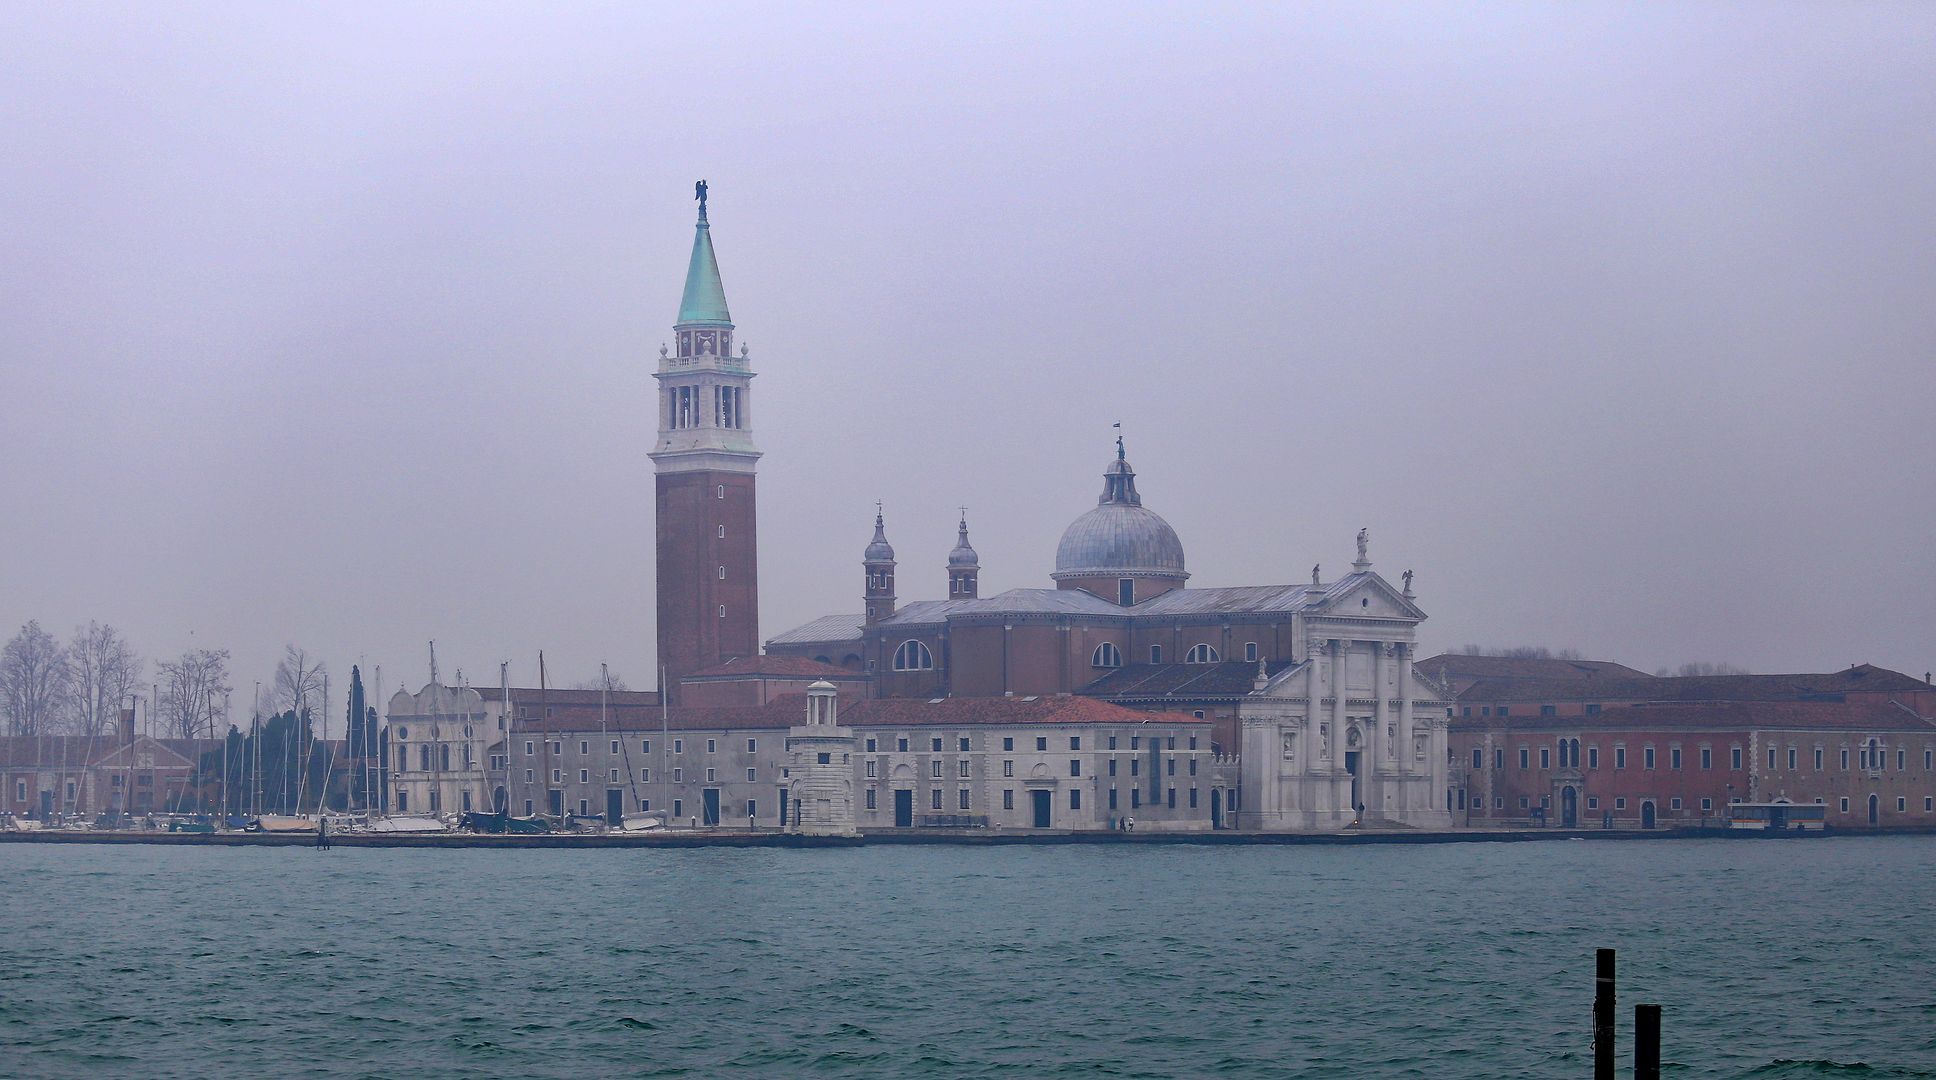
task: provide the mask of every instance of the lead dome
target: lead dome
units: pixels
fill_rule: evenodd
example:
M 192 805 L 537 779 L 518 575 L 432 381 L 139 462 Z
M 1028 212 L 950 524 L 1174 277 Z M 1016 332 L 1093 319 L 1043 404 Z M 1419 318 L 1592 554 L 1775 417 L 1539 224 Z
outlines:
M 1104 470 L 1105 487 L 1096 507 L 1084 513 L 1068 526 L 1059 542 L 1053 579 L 1060 583 L 1073 583 L 1086 578 L 1147 578 L 1170 579 L 1179 584 L 1188 577 L 1182 545 L 1174 529 L 1159 515 L 1143 506 L 1135 486 L 1135 476 L 1119 439 L 1116 458 Z

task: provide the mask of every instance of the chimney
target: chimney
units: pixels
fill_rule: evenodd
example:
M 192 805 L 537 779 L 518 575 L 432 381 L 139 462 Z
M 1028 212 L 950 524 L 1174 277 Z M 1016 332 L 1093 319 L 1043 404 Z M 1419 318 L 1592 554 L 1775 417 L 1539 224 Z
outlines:
M 122 745 L 131 746 L 135 743 L 136 721 L 136 710 L 131 706 L 120 710 L 120 730 Z

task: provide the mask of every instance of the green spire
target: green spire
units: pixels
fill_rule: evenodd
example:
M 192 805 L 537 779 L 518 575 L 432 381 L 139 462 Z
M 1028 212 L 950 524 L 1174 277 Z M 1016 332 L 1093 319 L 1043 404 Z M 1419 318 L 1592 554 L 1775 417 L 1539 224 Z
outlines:
M 702 200 L 686 282 L 676 325 L 701 324 L 732 325 L 705 214 L 705 206 Z

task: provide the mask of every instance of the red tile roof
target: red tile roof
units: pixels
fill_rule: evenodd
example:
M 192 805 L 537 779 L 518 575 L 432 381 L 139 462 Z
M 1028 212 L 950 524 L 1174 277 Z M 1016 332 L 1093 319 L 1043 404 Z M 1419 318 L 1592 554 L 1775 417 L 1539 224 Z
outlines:
M 1477 679 L 1458 693 L 1461 704 L 1603 701 L 1607 702 L 1698 701 L 1833 701 L 1850 694 L 1897 694 L 1932 690 L 1930 685 L 1915 677 L 1869 665 L 1862 665 L 1827 673 L 1578 679 L 1558 681 L 1528 680 L 1508 677 Z M 1420 669 L 1436 676 L 1436 669 L 1421 661 Z
M 1029 697 L 918 699 L 869 699 L 840 705 L 837 722 L 852 727 L 957 727 L 997 725 L 1131 725 L 1149 723 L 1204 726 L 1210 722 L 1187 714 L 1134 710 L 1089 698 L 1066 696 Z M 609 710 L 605 718 L 605 731 L 651 732 L 666 726 L 675 731 L 783 729 L 805 722 L 806 695 L 790 694 L 774 698 L 765 706 L 701 707 L 673 707 L 664 718 L 657 710 Z M 601 731 L 598 710 L 556 710 L 546 721 L 519 719 L 516 734 L 560 732 L 583 734 Z
M 735 657 L 723 663 L 683 677 L 682 681 L 739 679 L 762 677 L 791 679 L 820 678 L 831 680 L 865 680 L 866 674 L 804 657 L 777 655 L 763 655 L 748 657 Z
M 510 692 L 512 700 L 522 706 L 536 707 L 541 700 L 552 706 L 587 705 L 597 708 L 604 692 L 599 689 L 569 689 L 552 687 L 541 690 L 534 687 L 511 687 Z M 659 691 L 611 690 L 605 700 L 609 705 L 657 706 L 659 702 Z M 503 696 L 501 688 L 496 686 L 484 687 L 472 687 L 486 703 L 500 701 Z

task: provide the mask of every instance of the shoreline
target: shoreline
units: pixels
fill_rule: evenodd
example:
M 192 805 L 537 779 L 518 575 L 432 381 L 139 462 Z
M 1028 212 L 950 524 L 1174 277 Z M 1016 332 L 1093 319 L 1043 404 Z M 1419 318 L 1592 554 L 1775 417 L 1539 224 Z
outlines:
M 845 848 L 872 845 L 1149 845 L 1254 846 L 1512 843 L 1571 841 L 1635 842 L 1698 839 L 1759 840 L 1810 840 L 1897 835 L 1936 835 L 1935 827 L 1777 832 L 1720 829 L 1592 830 L 1543 829 L 1529 830 L 1374 831 L 1339 833 L 1251 833 L 1232 831 L 1123 834 L 1115 832 L 986 832 L 978 830 L 937 830 L 881 832 L 845 837 L 720 830 L 652 835 L 624 834 L 543 834 L 511 836 L 467 833 L 411 834 L 342 833 L 329 836 L 330 847 L 434 849 L 629 848 Z M 0 843 L 182 846 L 187 847 L 315 847 L 314 833 L 258 833 L 76 832 L 0 832 Z

